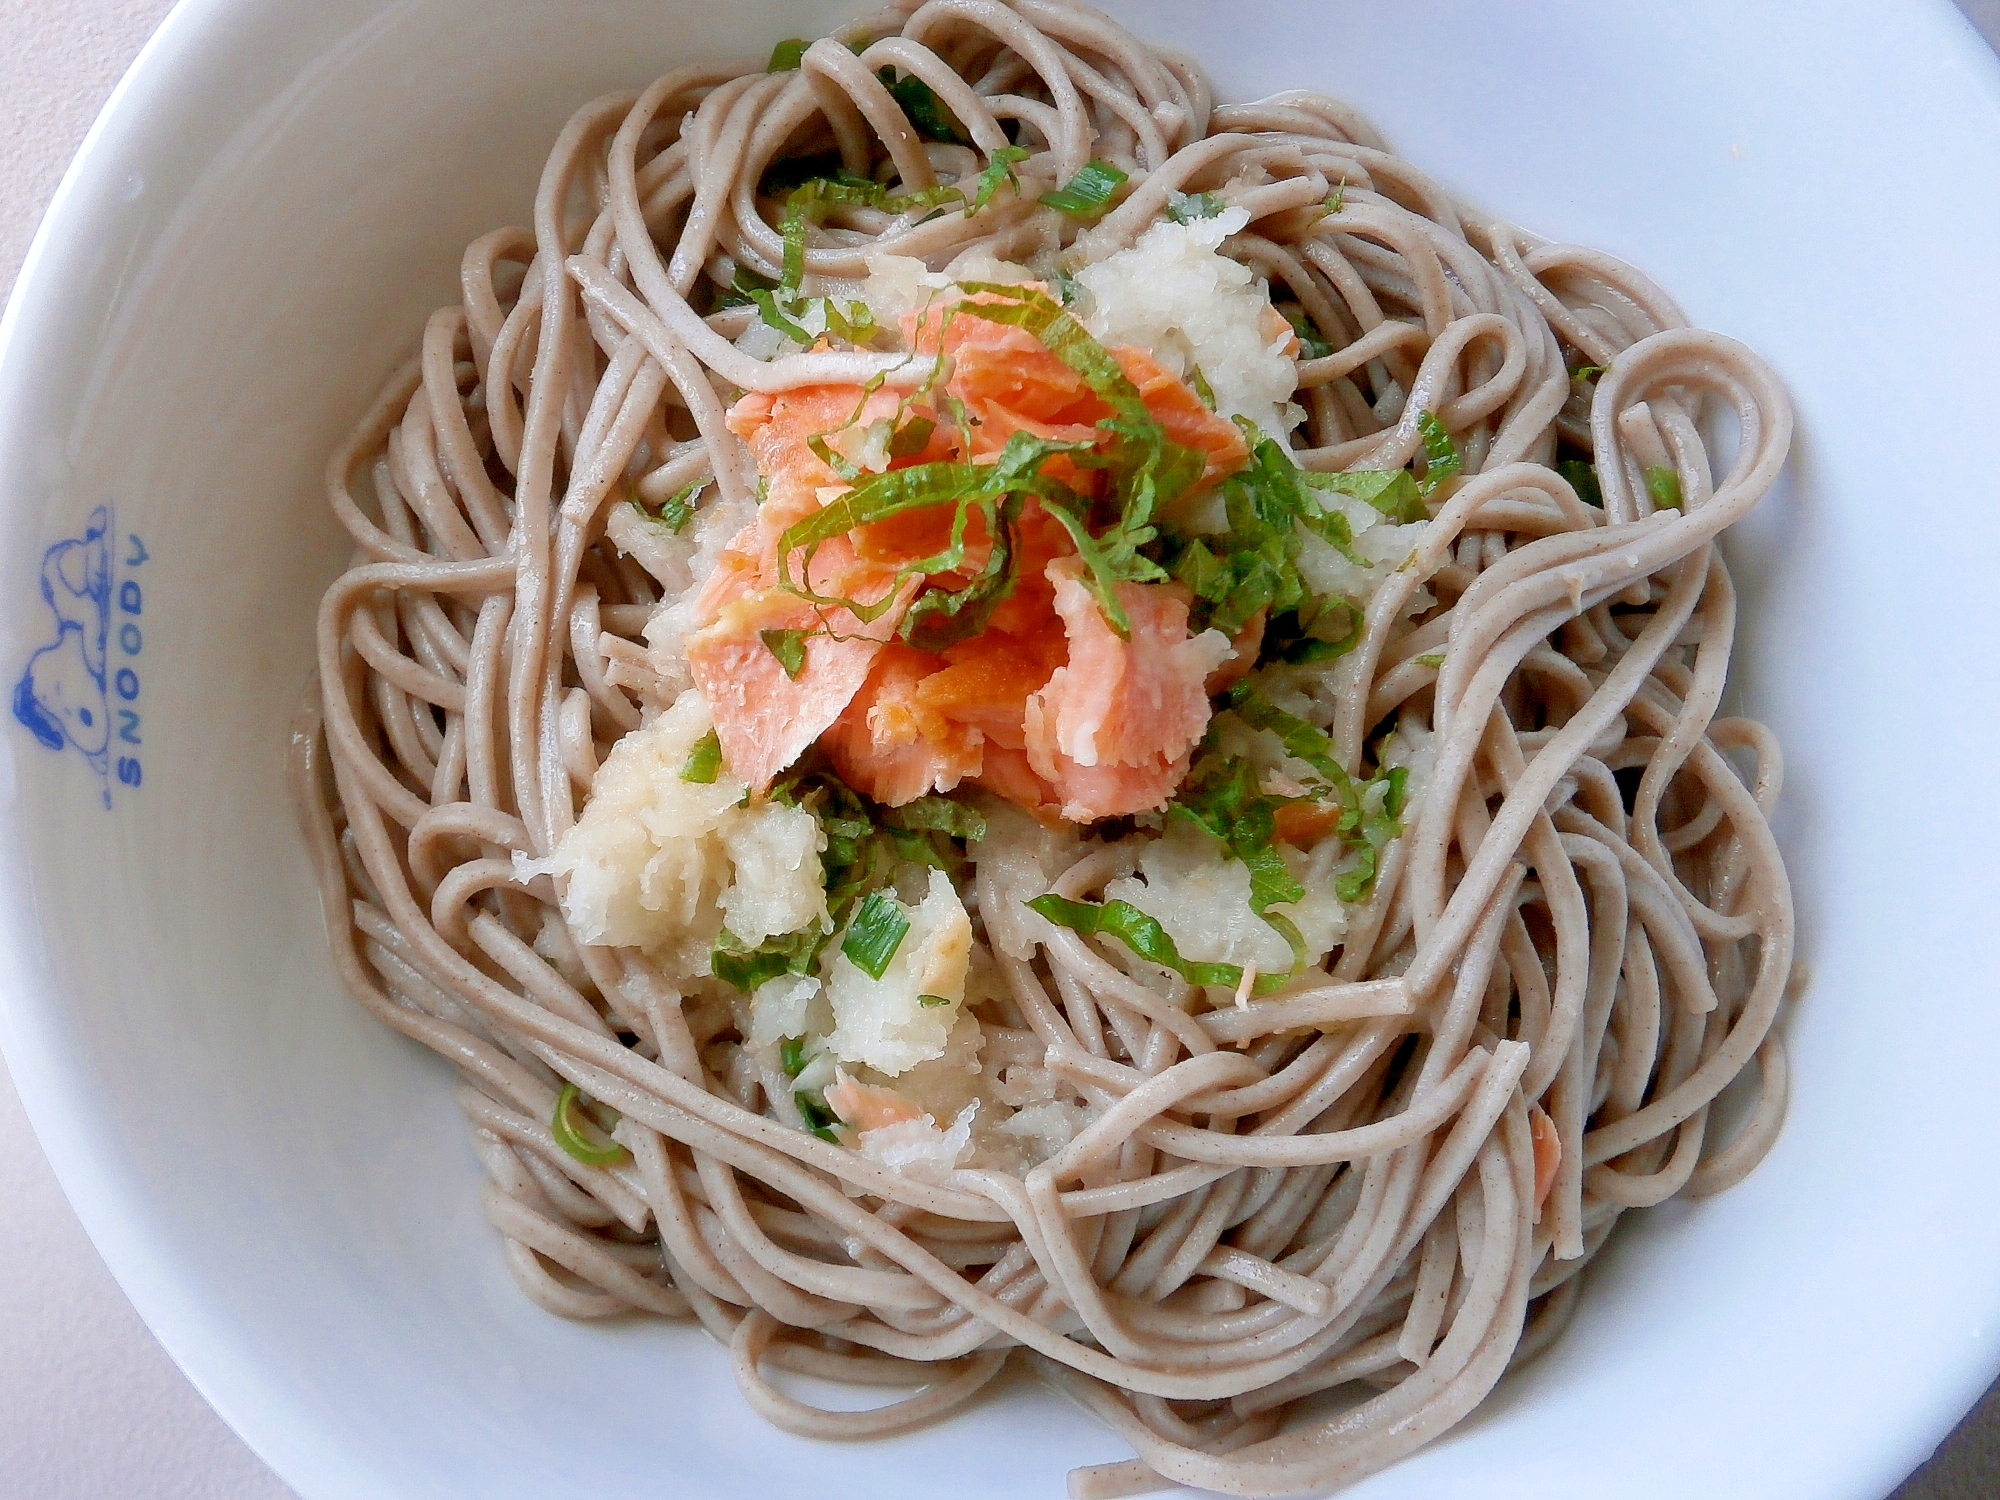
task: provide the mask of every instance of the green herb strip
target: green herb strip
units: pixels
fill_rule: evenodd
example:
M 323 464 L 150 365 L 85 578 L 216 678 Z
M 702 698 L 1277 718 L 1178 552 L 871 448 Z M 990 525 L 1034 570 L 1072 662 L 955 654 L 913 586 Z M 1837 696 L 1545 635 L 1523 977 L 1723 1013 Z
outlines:
M 1233 964 L 1193 962 L 1183 959 L 1171 937 L 1156 919 L 1121 899 L 1102 902 L 1073 901 L 1054 894 L 1046 894 L 1024 903 L 1032 910 L 1052 922 L 1087 937 L 1102 932 L 1117 938 L 1139 957 L 1171 969 L 1193 984 L 1235 987 L 1242 982 L 1243 969 Z
M 1270 907 L 1302 900 L 1306 890 L 1291 872 L 1277 846 L 1275 815 L 1278 808 L 1295 799 L 1261 795 L 1254 767 L 1241 759 L 1210 756 L 1194 769 L 1169 807 L 1169 815 L 1190 820 L 1216 838 L 1249 872 L 1249 904 L 1253 912 L 1283 937 L 1293 952 L 1293 964 L 1286 974 L 1270 976 L 1272 988 L 1304 965 L 1304 941 L 1295 924 Z
M 1426 472 L 1421 482 L 1422 493 L 1428 495 L 1446 480 L 1462 471 L 1463 459 L 1447 429 L 1432 412 L 1420 412 L 1418 424 L 1422 440 Z
M 808 1130 L 820 1138 L 835 1144 L 840 1144 L 840 1139 L 833 1127 L 839 1123 L 837 1115 L 829 1108 L 822 1094 L 813 1090 L 796 1090 L 792 1097 Z
M 763 644 L 779 662 L 789 679 L 798 680 L 807 660 L 806 642 L 811 632 L 798 628 L 782 629 L 763 629 L 758 633 Z
M 809 45 L 805 39 L 789 38 L 780 41 L 774 47 L 767 65 L 767 72 L 772 74 L 798 70 L 802 65 L 803 56 Z
M 1018 197 L 1021 185 L 1014 169 L 1019 163 L 1028 159 L 1031 153 L 1025 148 L 1010 145 L 996 149 L 976 181 L 974 196 L 965 209 L 965 217 L 972 217 L 991 203 L 1004 181 Z
M 1422 519 L 1426 514 L 1415 482 L 1406 471 L 1320 474 L 1300 470 L 1286 447 L 1238 417 L 1250 454 L 1250 466 L 1224 481 L 1222 495 L 1229 528 L 1222 535 L 1170 541 L 1170 570 L 1197 598 L 1191 629 L 1213 627 L 1235 637 L 1262 611 L 1266 616 L 1267 653 L 1289 661 L 1329 660 L 1342 654 L 1358 640 L 1359 612 L 1346 602 L 1314 595 L 1300 571 L 1301 528 L 1317 536 L 1360 567 L 1372 566 L 1353 550 L 1352 530 L 1344 514 L 1321 503 L 1320 492 L 1339 493 L 1362 499 L 1395 521 Z
M 693 517 L 696 508 L 694 503 L 699 494 L 711 483 L 712 479 L 704 478 L 692 482 L 665 500 L 657 513 L 649 511 L 635 494 L 630 502 L 643 518 L 672 534 L 679 534 Z
M 550 1127 L 556 1143 L 573 1159 L 590 1166 L 606 1166 L 622 1161 L 628 1154 L 623 1146 L 602 1136 L 593 1122 L 589 1121 L 582 1110 L 583 1096 L 574 1084 L 565 1082 L 559 1092 Z
M 722 765 L 722 753 L 717 732 L 712 728 L 692 746 L 680 774 L 681 782 L 695 784 L 714 784 Z
M 1117 582 L 1164 582 L 1169 573 L 1140 551 L 1158 536 L 1152 516 L 1199 481 L 1206 469 L 1205 455 L 1170 441 L 1117 361 L 1062 306 L 1037 289 L 974 282 L 964 288 L 992 300 L 959 304 L 958 314 L 1019 327 L 1031 333 L 1113 410 L 1096 425 L 1106 436 L 1093 460 L 1107 469 L 1119 507 L 1118 517 L 1106 530 L 1091 532 L 1089 504 L 1066 487 L 1046 480 L 1032 487 L 1044 509 L 1067 530 L 1088 570 L 1091 588 L 1109 624 L 1123 638 L 1129 638 L 1130 622 L 1116 594 Z
M 1062 488 L 1037 477 L 1040 466 L 1055 452 L 1088 452 L 1086 445 L 1048 442 L 1021 431 L 1013 435 L 994 464 L 939 462 L 859 476 L 853 489 L 787 529 L 779 538 L 778 586 L 818 607 L 845 609 L 861 622 L 871 622 L 905 597 L 904 584 L 911 578 L 954 572 L 964 567 L 968 528 L 973 514 L 982 516 L 991 545 L 985 569 L 963 590 L 921 594 L 898 625 L 899 635 L 921 649 L 936 651 L 976 633 L 1012 589 L 1015 528 L 1021 507 L 1019 491 L 1046 494 Z M 949 540 L 941 552 L 903 564 L 882 596 L 869 602 L 816 592 L 807 581 L 818 546 L 860 527 L 911 511 L 946 505 L 955 507 Z
M 1189 384 L 1209 411 L 1213 412 L 1217 410 L 1217 399 L 1215 393 L 1200 366 L 1196 364 L 1191 367 Z
M 970 145 L 971 141 L 958 119 L 943 103 L 931 87 L 913 73 L 897 79 L 892 68 L 884 67 L 877 75 L 919 136 L 931 141 L 955 145 Z
M 1358 857 L 1355 867 L 1336 878 L 1335 892 L 1345 903 L 1365 900 L 1373 886 L 1380 849 L 1401 832 L 1399 820 L 1408 771 L 1401 767 L 1383 769 L 1365 783 L 1358 783 L 1333 756 L 1331 740 L 1322 731 L 1271 703 L 1249 683 L 1234 688 L 1225 702 L 1249 726 L 1274 732 L 1288 755 L 1309 765 L 1325 782 L 1323 797 L 1339 806 L 1335 827 Z
M 869 208 L 895 214 L 932 211 L 965 204 L 967 216 L 988 204 L 1003 180 L 1019 186 L 1012 168 L 1028 154 L 1018 147 L 999 147 L 977 180 L 971 202 L 958 186 L 941 184 L 921 191 L 893 193 L 883 184 L 843 170 L 807 178 L 789 191 L 780 224 L 783 245 L 783 274 L 777 290 L 795 295 L 803 282 L 808 224 L 819 224 L 828 212 L 838 208 Z M 928 87 L 913 77 L 902 80 L 930 94 Z
M 747 947 L 725 928 L 721 932 L 710 956 L 711 970 L 715 977 L 748 994 L 773 979 L 789 974 L 809 974 L 825 940 L 824 935 L 812 932 L 798 932 L 771 938 L 755 948 Z

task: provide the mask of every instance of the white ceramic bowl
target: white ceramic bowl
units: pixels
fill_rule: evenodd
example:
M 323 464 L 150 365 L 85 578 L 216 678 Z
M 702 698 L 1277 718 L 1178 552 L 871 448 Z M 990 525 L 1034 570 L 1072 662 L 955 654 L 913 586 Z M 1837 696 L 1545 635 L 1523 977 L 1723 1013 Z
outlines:
M 474 1200 L 476 1172 L 442 1065 L 369 1023 L 336 987 L 281 785 L 284 730 L 307 671 L 314 600 L 345 554 L 317 492 L 321 459 L 453 285 L 463 242 L 526 213 L 542 153 L 573 106 L 693 56 L 752 52 L 829 25 L 842 6 L 551 0 L 183 0 L 106 110 L 52 208 L 0 331 L 0 665 L 43 706 L 0 734 L 0 1034 L 19 1087 L 69 1194 L 125 1291 L 208 1398 L 304 1497 L 527 1496 L 601 1491 L 713 1496 L 1053 1496 L 1068 1465 L 1122 1456 L 1116 1439 L 1022 1382 L 946 1427 L 876 1446 L 817 1447 L 767 1431 L 739 1404 L 720 1352 L 685 1327 L 567 1325 L 530 1308 L 511 1287 Z M 1355 1495 L 1881 1500 L 2000 1366 L 1995 854 L 1997 517 L 1991 431 L 2000 335 L 2000 68 L 1943 0 L 1687 0 L 1642 8 L 1579 0 L 1120 5 L 1152 35 L 1202 53 L 1226 97 L 1310 84 L 1361 103 L 1418 164 L 1534 229 L 1611 249 L 1654 271 L 1696 317 L 1765 351 L 1796 395 L 1800 435 L 1788 476 L 1733 547 L 1747 595 L 1737 681 L 1792 754 L 1781 822 L 1815 983 L 1791 1020 L 1796 1098 L 1782 1141 L 1753 1179 L 1720 1199 L 1645 1215 L 1603 1257 L 1572 1332 L 1448 1439 Z

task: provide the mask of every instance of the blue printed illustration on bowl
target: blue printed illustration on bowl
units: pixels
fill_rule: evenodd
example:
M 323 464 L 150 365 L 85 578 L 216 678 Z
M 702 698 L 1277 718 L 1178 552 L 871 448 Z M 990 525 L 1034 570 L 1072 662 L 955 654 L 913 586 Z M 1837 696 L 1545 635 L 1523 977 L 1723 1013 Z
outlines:
M 112 778 L 131 788 L 141 784 L 139 682 L 135 661 L 144 647 L 138 619 L 144 609 L 141 586 L 128 577 L 114 589 L 118 558 L 112 506 L 95 507 L 81 535 L 60 540 L 45 549 L 40 571 L 39 590 L 51 613 L 52 638 L 32 654 L 15 686 L 12 705 L 15 718 L 51 751 L 76 750 L 98 776 L 104 805 L 110 807 Z M 132 534 L 122 563 L 128 572 L 148 559 L 142 542 Z M 125 617 L 113 635 L 114 612 Z

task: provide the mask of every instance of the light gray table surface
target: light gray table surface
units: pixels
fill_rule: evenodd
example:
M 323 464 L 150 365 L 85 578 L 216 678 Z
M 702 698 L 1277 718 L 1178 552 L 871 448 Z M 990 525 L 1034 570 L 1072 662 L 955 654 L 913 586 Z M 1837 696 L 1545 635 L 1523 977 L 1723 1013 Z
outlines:
M 113 1282 L 76 1220 L 45 1160 L 4 1068 L 0 1068 L 0 1493 L 8 1500 L 284 1500 L 292 1494 L 214 1414 L 163 1352 Z M 10 286 L 37 223 L 67 163 L 114 84 L 170 7 L 170 0 L 0 0 L 0 187 L 0 286 Z M 2000 1494 L 2000 1385 L 1996 1387 L 1890 1500 L 1991 1500 Z M 1988 40 L 2000 46 L 2000 0 L 1958 0 Z

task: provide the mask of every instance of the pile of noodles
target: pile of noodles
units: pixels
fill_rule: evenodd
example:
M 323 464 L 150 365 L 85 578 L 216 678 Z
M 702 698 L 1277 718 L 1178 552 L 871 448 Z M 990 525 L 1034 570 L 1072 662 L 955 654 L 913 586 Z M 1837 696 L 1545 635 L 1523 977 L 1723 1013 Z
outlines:
M 1450 1427 L 1565 1324 L 1585 1266 L 1625 1210 L 1726 1187 L 1757 1163 L 1781 1124 L 1787 1068 L 1772 1025 L 1793 966 L 1792 900 L 1767 820 L 1781 777 L 1777 746 L 1758 724 L 1718 716 L 1737 612 L 1717 539 L 1773 482 L 1791 431 L 1787 399 L 1761 362 L 1730 340 L 1690 328 L 1661 289 L 1602 253 L 1542 242 L 1455 199 L 1395 155 L 1352 109 L 1315 93 L 1218 106 L 1195 61 L 1143 45 L 1097 12 L 1056 0 L 933 0 L 864 17 L 776 73 L 757 60 L 688 66 L 580 109 L 553 146 L 528 227 L 495 230 L 464 253 L 462 289 L 329 465 L 330 500 L 357 548 L 318 614 L 318 683 L 295 740 L 294 777 L 341 976 L 370 1013 L 450 1060 L 487 1180 L 483 1202 L 522 1290 L 556 1314 L 692 1316 L 726 1346 L 748 1402 L 788 1431 L 832 1438 L 888 1433 L 951 1411 L 1016 1357 L 1116 1428 L 1139 1457 L 1070 1476 L 1080 1498 L 1182 1483 L 1245 1496 L 1326 1489 L 1379 1469 Z M 862 276 L 870 248 L 944 264 L 973 245 L 1014 261 L 1127 246 L 1178 193 L 1214 192 L 1251 222 L 1224 247 L 1306 311 L 1334 351 L 1299 363 L 1297 461 L 1308 470 L 1398 469 L 1418 454 L 1420 412 L 1440 418 L 1466 460 L 1413 561 L 1376 592 L 1359 643 L 1327 678 L 1332 746 L 1351 771 L 1384 723 L 1435 730 L 1438 762 L 1324 974 L 1226 1028 L 1201 1025 L 1097 946 L 1054 926 L 1033 963 L 996 955 L 1012 1005 L 986 1021 L 1036 1045 L 1091 1118 L 1076 1140 L 1024 1176 L 962 1169 L 931 1185 L 767 1117 L 702 1062 L 727 1013 L 686 1001 L 640 951 L 570 944 L 577 986 L 542 951 L 564 937 L 549 880 L 519 881 L 512 855 L 545 856 L 576 817 L 597 764 L 661 699 L 640 634 L 661 589 L 603 537 L 609 507 L 713 477 L 708 496 L 752 496 L 757 473 L 723 418 L 736 393 L 869 378 L 896 356 L 821 349 L 760 362 L 733 345 L 756 310 L 714 306 L 737 270 L 782 275 L 781 205 L 756 189 L 774 161 L 836 150 L 845 168 L 911 192 L 971 176 L 1010 141 L 1028 150 L 1019 183 L 975 214 L 850 210 L 809 234 L 808 291 Z M 586 1166 L 558 1147 L 549 1123 L 564 1081 L 619 1112 L 623 1165 Z M 1089 225 L 1036 202 L 1096 157 L 1131 175 L 1118 206 Z M 773 1369 L 918 1392 L 859 1413 L 814 1410 L 768 1380 Z M 965 128 L 971 147 L 923 141 L 877 75 L 920 77 Z M 1560 1172 L 1537 1213 L 1530 1106 L 1558 1132 Z M 1731 1140 L 1708 1128 L 1716 1097 L 1742 1074 L 1755 1092 Z M 1088 897 L 1115 869 L 1090 842 L 1056 890 Z M 1579 500 L 1560 458 L 1594 459 L 1602 507 Z M 1673 471 L 1680 509 L 1656 509 L 1645 474 Z M 1726 473 L 1707 434 L 1734 428 Z

